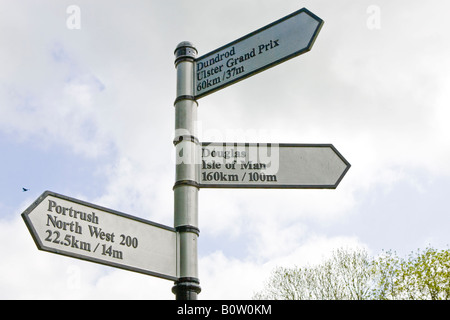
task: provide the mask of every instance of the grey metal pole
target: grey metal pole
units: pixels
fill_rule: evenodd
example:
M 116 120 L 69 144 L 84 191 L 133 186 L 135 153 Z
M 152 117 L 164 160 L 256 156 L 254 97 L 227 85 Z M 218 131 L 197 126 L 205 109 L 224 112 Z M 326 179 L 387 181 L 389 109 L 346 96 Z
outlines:
M 197 109 L 198 105 L 194 96 L 194 70 L 197 51 L 190 42 L 180 42 L 175 51 L 175 64 L 177 71 L 177 84 L 175 106 L 175 135 L 174 142 L 176 149 L 176 181 L 174 187 L 174 224 L 179 236 L 179 278 L 175 283 L 172 290 L 178 300 L 196 300 L 201 290 L 199 285 L 198 272 L 197 240 L 199 235 L 198 220 L 198 188 L 200 144 L 196 136 Z

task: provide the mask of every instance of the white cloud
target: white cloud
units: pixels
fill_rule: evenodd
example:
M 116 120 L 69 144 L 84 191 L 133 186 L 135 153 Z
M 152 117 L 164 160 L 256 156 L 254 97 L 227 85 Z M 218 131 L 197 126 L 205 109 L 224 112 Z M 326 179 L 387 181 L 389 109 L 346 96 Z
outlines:
M 231 299 L 251 299 L 252 295 L 259 289 L 258 287 L 262 282 L 268 272 L 267 268 L 252 261 L 244 261 L 237 259 L 227 257 L 222 252 L 218 251 L 204 257 L 202 257 L 199 262 L 200 285 L 203 289 L 198 298 L 205 299 L 218 299 L 222 300 Z

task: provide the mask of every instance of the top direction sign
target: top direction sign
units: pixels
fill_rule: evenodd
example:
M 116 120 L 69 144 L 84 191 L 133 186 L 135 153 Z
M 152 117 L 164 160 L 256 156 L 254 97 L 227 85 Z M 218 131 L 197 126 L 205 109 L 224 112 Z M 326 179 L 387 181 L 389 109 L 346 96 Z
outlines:
M 196 59 L 194 86 L 194 94 L 197 99 L 221 89 L 306 52 L 310 50 L 323 24 L 322 20 L 305 8 L 303 8 L 262 28 Z

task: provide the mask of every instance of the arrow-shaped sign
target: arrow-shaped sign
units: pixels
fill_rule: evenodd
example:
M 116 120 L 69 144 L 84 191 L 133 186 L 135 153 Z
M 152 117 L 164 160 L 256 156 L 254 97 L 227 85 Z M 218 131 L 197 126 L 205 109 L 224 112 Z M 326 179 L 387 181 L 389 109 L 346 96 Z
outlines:
M 262 28 L 196 59 L 194 86 L 195 95 L 197 99 L 244 79 L 299 55 L 308 52 L 311 48 L 323 24 L 322 20 L 305 8 L 303 8 Z
M 202 160 L 200 174 L 200 187 L 207 188 L 298 188 L 312 189 L 336 188 L 351 166 L 332 144 L 259 144 L 237 143 L 202 143 Z
M 177 234 L 175 229 L 82 201 L 46 191 L 26 210 L 21 214 L 36 244 L 38 249 L 141 273 L 147 274 L 174 281 L 178 279 L 177 270 Z

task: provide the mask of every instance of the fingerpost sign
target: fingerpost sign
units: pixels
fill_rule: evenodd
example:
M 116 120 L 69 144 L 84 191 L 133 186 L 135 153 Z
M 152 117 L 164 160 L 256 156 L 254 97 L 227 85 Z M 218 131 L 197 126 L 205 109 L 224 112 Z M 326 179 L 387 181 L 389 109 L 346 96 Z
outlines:
M 195 70 L 194 94 L 197 99 L 221 89 L 309 51 L 312 47 L 317 36 L 323 24 L 323 20 L 304 8 L 266 26 L 196 59 Z
M 150 275 L 174 281 L 178 280 L 177 267 L 177 234 L 175 229 L 83 201 L 58 194 L 47 190 L 28 208 L 21 214 L 37 246 L 41 250 L 97 263 Z
M 200 232 L 198 225 L 198 193 L 200 188 L 260 188 L 335 189 L 351 166 L 332 144 L 220 143 L 202 143 L 198 140 L 196 126 L 198 105 L 197 100 L 295 57 L 310 51 L 323 25 L 323 20 L 304 8 L 198 58 L 197 49 L 189 42 L 180 42 L 175 51 L 175 65 L 177 72 L 177 80 L 175 105 L 175 137 L 176 157 L 174 195 L 174 227 L 170 227 L 49 191 L 45 192 L 21 214 L 37 246 L 41 250 L 175 281 L 172 290 L 177 300 L 195 300 L 201 291 L 198 273 L 198 255 L 197 242 Z

